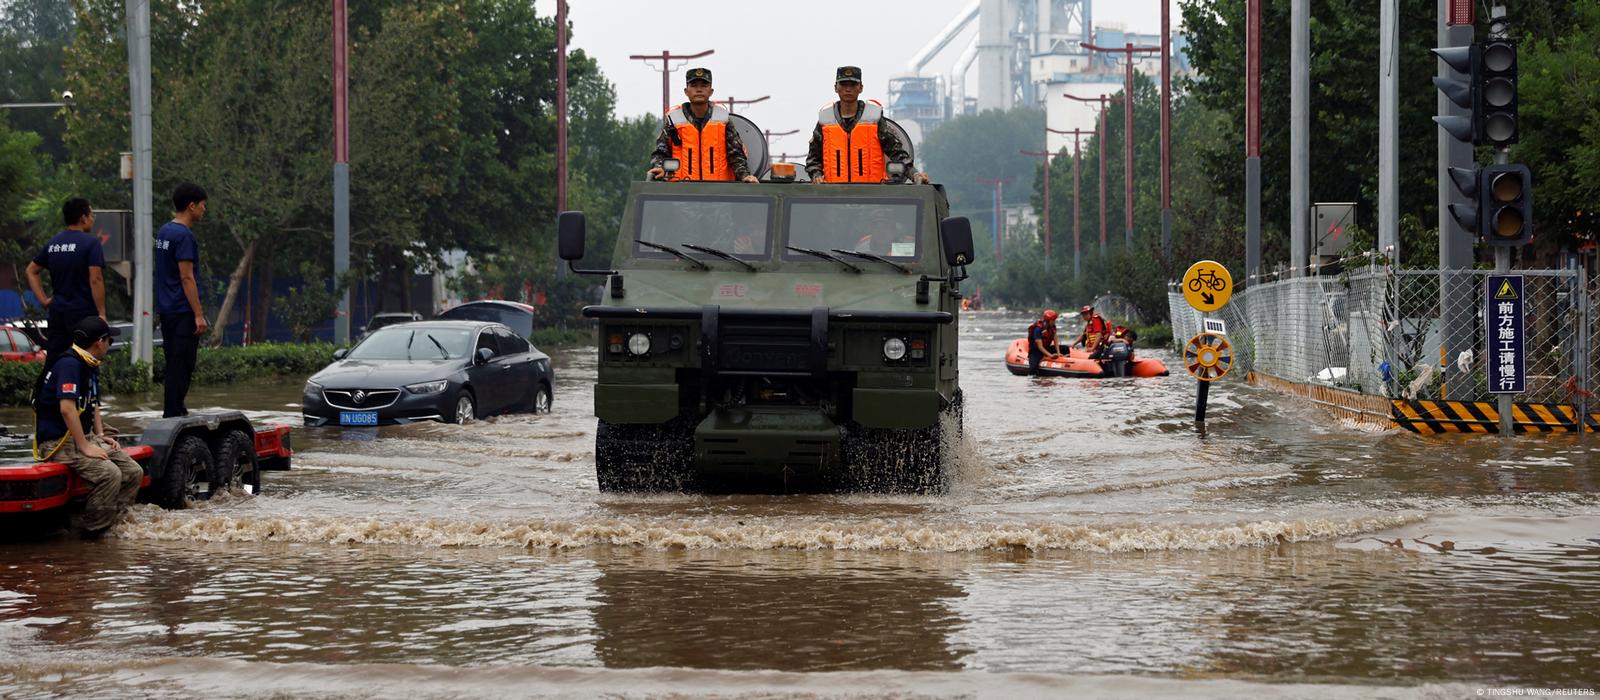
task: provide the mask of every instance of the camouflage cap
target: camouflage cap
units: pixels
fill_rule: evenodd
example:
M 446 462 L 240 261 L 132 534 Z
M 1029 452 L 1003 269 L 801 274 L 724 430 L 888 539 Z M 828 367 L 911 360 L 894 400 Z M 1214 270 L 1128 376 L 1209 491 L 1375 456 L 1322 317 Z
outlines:
M 842 66 L 837 69 L 836 74 L 836 83 L 851 82 L 862 83 L 862 77 L 861 68 L 854 66 Z
M 686 85 L 690 84 L 696 81 L 702 81 L 708 84 L 712 84 L 712 73 L 709 69 L 699 67 L 689 69 L 686 74 Z

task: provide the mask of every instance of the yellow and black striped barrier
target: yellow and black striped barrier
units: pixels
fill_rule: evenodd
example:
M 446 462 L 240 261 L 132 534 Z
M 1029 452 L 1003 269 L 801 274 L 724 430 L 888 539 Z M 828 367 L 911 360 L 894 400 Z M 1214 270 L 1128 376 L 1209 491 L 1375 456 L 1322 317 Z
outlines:
M 1423 435 L 1446 433 L 1497 433 L 1501 416 L 1495 403 L 1421 400 L 1392 400 L 1392 419 L 1397 426 Z M 1512 407 L 1512 422 L 1516 433 L 1575 432 L 1580 429 L 1574 406 L 1563 404 L 1514 403 Z M 1600 432 L 1600 413 L 1591 413 L 1585 417 L 1584 425 L 1587 432 Z

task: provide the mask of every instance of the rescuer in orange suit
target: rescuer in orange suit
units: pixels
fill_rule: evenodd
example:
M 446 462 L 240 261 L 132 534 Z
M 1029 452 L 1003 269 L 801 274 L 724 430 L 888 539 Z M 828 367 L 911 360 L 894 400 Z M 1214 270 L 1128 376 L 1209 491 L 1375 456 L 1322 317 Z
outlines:
M 1091 357 L 1095 357 L 1101 350 L 1103 346 L 1110 337 L 1113 329 L 1110 323 L 1106 319 L 1095 312 L 1092 306 L 1086 305 L 1080 308 L 1080 316 L 1084 323 L 1084 330 L 1072 345 L 1081 345 L 1091 353 Z
M 1029 363 L 1029 371 L 1031 375 L 1037 375 L 1040 363 L 1045 357 L 1056 358 L 1060 357 L 1060 348 L 1057 342 L 1056 320 L 1059 314 L 1054 310 L 1046 309 L 1040 319 L 1029 326 L 1028 331 Z
M 806 170 L 812 182 L 845 183 L 884 183 L 893 181 L 887 170 L 887 163 L 900 163 L 917 183 L 928 183 L 926 173 L 916 173 L 909 154 L 893 129 L 880 128 L 884 110 L 877 104 L 860 100 L 862 89 L 862 74 L 859 67 L 844 66 L 837 69 L 834 89 L 839 100 L 820 111 L 811 139 L 807 157 Z
M 651 159 L 651 167 L 647 173 L 650 179 L 670 179 L 674 181 L 740 181 L 756 183 L 759 179 L 750 173 L 745 150 L 737 131 L 730 123 L 730 112 L 710 102 L 713 91 L 711 70 L 704 68 L 692 68 L 687 72 L 684 93 L 688 101 L 668 112 Z M 679 162 L 678 170 L 669 176 L 664 167 L 664 163 L 670 157 Z

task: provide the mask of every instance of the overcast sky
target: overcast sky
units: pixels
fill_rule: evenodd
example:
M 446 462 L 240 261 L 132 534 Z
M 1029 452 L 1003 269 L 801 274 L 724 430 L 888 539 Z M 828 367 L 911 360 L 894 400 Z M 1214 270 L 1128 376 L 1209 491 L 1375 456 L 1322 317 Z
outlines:
M 819 108 L 833 100 L 833 72 L 838 65 L 858 65 L 865 72 L 865 97 L 883 101 L 888 77 L 908 70 L 908 61 L 964 8 L 971 0 L 808 0 L 800 2 L 777 2 L 770 0 L 700 0 L 684 3 L 655 0 L 568 0 L 573 30 L 570 44 L 595 57 L 606 76 L 617 86 L 619 115 L 661 112 L 660 60 L 652 63 L 630 60 L 629 55 L 668 52 L 690 54 L 710 49 L 717 53 L 691 63 L 714 71 L 716 99 L 771 97 L 762 103 L 734 108 L 764 128 L 776 132 L 798 129 L 798 134 L 772 139 L 774 153 L 802 153 Z M 1094 6 L 1095 25 L 1118 24 L 1137 33 L 1159 33 L 1161 0 L 1113 0 Z M 968 42 L 961 38 L 945 49 L 930 67 L 935 72 L 947 72 Z M 682 67 L 670 77 L 673 101 L 682 101 Z M 554 15 L 556 0 L 535 0 L 540 15 Z M 1171 0 L 1173 28 L 1180 25 L 1176 0 Z

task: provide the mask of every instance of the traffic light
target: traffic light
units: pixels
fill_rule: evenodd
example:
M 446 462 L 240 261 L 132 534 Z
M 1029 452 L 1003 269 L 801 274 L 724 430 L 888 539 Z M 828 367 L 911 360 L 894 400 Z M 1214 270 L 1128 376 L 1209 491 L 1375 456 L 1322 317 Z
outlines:
M 1466 47 L 1435 48 L 1430 51 L 1446 63 L 1459 76 L 1447 77 L 1434 76 L 1433 81 L 1437 88 L 1454 104 L 1469 111 L 1469 116 L 1435 116 L 1434 120 L 1448 133 L 1460 142 L 1478 144 L 1478 126 L 1474 116 L 1477 112 L 1479 88 L 1482 79 L 1479 60 L 1481 45 L 1474 44 Z
M 1450 215 L 1458 222 L 1462 229 L 1475 235 L 1482 237 L 1480 226 L 1481 219 L 1480 215 L 1482 207 L 1479 195 L 1482 190 L 1480 183 L 1481 171 L 1474 169 L 1450 167 L 1448 170 L 1450 178 L 1455 186 L 1472 204 L 1449 204 Z
M 1513 42 L 1502 38 L 1483 43 L 1478 53 L 1478 102 L 1473 111 L 1477 122 L 1478 145 L 1505 147 L 1518 142 L 1517 49 Z
M 1486 165 L 1478 174 L 1479 235 L 1487 244 L 1495 246 L 1524 246 L 1532 241 L 1532 201 L 1531 172 L 1525 165 L 1515 164 Z

